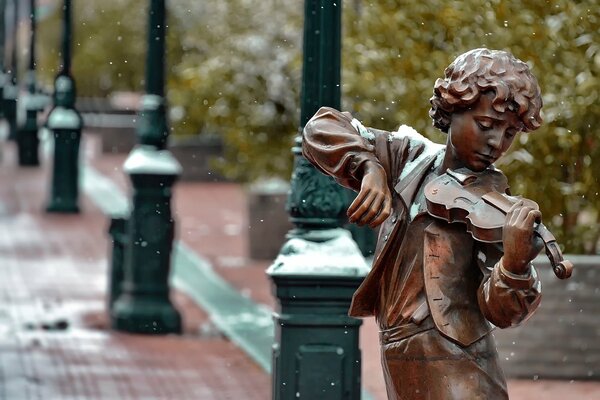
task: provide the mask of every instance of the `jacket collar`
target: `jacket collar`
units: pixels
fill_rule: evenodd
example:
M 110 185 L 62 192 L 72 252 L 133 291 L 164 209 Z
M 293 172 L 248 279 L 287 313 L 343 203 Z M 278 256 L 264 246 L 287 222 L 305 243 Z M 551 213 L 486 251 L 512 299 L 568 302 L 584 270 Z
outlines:
M 394 187 L 395 191 L 400 195 L 406 207 L 410 207 L 420 183 L 425 173 L 429 170 L 436 159 L 446 148 L 425 157 L 424 156 L 404 179 L 400 179 Z

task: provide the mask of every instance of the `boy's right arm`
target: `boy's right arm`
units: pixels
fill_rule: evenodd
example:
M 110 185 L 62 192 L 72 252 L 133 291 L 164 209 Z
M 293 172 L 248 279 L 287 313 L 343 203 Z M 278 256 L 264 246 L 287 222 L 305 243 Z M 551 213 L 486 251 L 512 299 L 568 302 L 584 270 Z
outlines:
M 393 144 L 388 138 L 389 132 L 363 128 L 349 113 L 345 113 L 323 106 L 307 124 L 303 133 L 303 154 L 310 162 L 323 172 L 335 178 L 341 184 L 360 193 L 348 209 L 349 220 L 360 225 L 368 224 L 374 227 L 382 223 L 391 212 L 391 187 L 397 173 L 395 166 L 399 154 L 405 153 L 400 148 L 392 149 L 392 147 L 402 147 L 403 141 L 395 140 Z

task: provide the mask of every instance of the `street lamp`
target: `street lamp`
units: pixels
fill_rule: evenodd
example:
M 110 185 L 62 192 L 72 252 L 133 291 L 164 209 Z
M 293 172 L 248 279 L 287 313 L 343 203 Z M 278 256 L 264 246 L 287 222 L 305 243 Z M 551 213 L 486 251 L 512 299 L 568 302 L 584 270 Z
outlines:
M 63 12 L 62 67 L 54 83 L 54 107 L 48 117 L 46 125 L 51 132 L 55 141 L 51 193 L 47 208 L 47 212 L 54 212 L 75 213 L 79 212 L 78 199 L 78 175 L 79 147 L 83 122 L 79 112 L 75 109 L 76 91 L 75 82 L 71 74 L 71 29 L 72 25 L 71 0 L 64 0 Z
M 295 227 L 291 231 L 277 258 L 267 272 L 273 283 L 273 290 L 279 303 L 275 318 L 275 343 L 273 349 L 273 400 L 284 400 L 300 398 L 318 399 L 359 399 L 361 362 L 358 338 L 361 321 L 347 316 L 352 295 L 368 271 L 366 263 L 358 247 L 347 230 L 341 228 L 346 222 L 345 214 L 348 196 L 333 180 L 317 171 L 301 154 L 302 137 L 297 136 L 293 150 L 295 159 L 287 208 Z M 340 107 L 341 21 L 341 0 L 305 0 L 303 67 L 301 107 L 301 130 L 315 112 L 322 106 Z
M 17 130 L 17 100 L 18 96 L 17 75 L 17 32 L 19 17 L 17 0 L 9 0 L 6 4 L 6 8 L 10 23 L 7 27 L 8 35 L 6 35 L 4 42 L 10 50 L 6 71 L 4 88 L 3 89 L 2 105 L 3 117 L 7 120 L 9 127 L 9 132 L 8 139 L 12 140 L 16 140 Z
M 43 110 L 45 100 L 36 93 L 36 78 L 35 74 L 36 64 L 35 60 L 36 14 L 36 0 L 30 0 L 30 40 L 29 63 L 26 79 L 27 92 L 23 98 L 23 108 L 25 112 L 25 122 L 17 129 L 17 140 L 19 165 L 24 166 L 35 166 L 39 165 L 39 160 L 38 149 L 39 145 L 37 116 L 39 112 Z
M 143 99 L 137 130 L 139 144 L 130 153 L 124 165 L 124 170 L 131 178 L 133 189 L 132 210 L 127 222 L 127 241 L 125 245 L 124 278 L 118 299 L 114 302 L 111 317 L 113 328 L 129 332 L 148 333 L 181 333 L 181 316 L 170 301 L 168 280 L 175 225 L 171 210 L 172 187 L 181 172 L 181 166 L 165 147 L 168 134 L 164 93 L 165 35 L 165 0 L 151 0 L 149 13 L 148 46 L 146 65 L 146 93 Z
M 5 48 L 6 26 L 5 15 L 6 17 L 6 6 L 7 8 L 6 0 L 0 0 L 0 118 L 4 117 L 4 109 L 3 105 L 4 101 L 4 88 L 6 84 L 6 80 L 7 76 L 4 62 L 5 60 Z

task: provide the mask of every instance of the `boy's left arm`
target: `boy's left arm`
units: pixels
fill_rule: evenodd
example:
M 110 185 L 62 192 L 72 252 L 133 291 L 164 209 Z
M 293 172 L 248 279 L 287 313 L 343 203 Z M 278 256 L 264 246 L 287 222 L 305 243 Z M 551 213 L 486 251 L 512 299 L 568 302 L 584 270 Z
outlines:
M 503 266 L 502 249 L 501 244 L 486 244 L 480 243 L 476 255 L 478 265 L 484 274 L 484 278 L 478 290 L 478 299 L 480 308 L 486 319 L 496 326 L 502 328 L 513 327 L 518 325 L 532 315 L 539 305 L 541 298 L 541 284 L 534 266 L 530 265 L 528 274 L 515 274 L 509 271 Z
M 479 289 L 478 298 L 480 307 L 485 317 L 492 323 L 501 328 L 511 327 L 517 325 L 532 315 L 539 305 L 541 298 L 541 284 L 531 261 L 540 251 L 542 244 L 534 235 L 534 223 L 541 220 L 541 215 L 539 211 L 526 206 L 522 202 L 514 205 L 507 214 L 503 230 L 502 251 L 499 246 L 480 244 L 482 248 L 488 247 L 487 251 L 480 251 L 476 256 L 485 277 Z

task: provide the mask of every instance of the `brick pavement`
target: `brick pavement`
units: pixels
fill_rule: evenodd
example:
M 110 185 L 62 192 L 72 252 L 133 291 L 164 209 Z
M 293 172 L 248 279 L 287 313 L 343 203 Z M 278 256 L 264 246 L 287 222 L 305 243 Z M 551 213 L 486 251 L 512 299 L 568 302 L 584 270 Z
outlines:
M 107 220 L 84 195 L 82 215 L 76 216 L 47 215 L 41 211 L 45 200 L 49 172 L 45 169 L 17 169 L 12 144 L 5 144 L 0 175 L 0 249 L 7 279 L 0 283 L 0 295 L 4 301 L 0 309 L 0 328 L 4 334 L 1 340 L 0 397 L 10 399 L 155 399 L 270 399 L 270 377 L 232 344 L 213 332 L 207 315 L 182 293 L 175 293 L 174 300 L 184 316 L 185 332 L 183 336 L 154 337 L 114 333 L 107 329 L 104 311 L 104 289 L 106 285 Z M 198 184 L 181 182 L 176 187 L 174 201 L 179 237 L 194 250 L 208 259 L 219 274 L 245 295 L 257 302 L 273 308 L 274 302 L 264 270 L 269 263 L 249 260 L 244 228 L 247 220 L 244 191 L 238 184 Z M 512 399 L 600 399 L 600 384 L 594 382 L 514 381 L 508 382 Z M 366 320 L 361 332 L 361 347 L 363 351 L 363 383 L 376 399 L 383 400 L 385 395 L 381 376 L 375 326 L 372 320 Z M 126 192 L 129 183 L 120 170 L 124 155 L 99 156 L 95 137 L 86 136 L 84 157 Z
M 269 377 L 241 351 L 218 334 L 211 333 L 206 314 L 182 294 L 175 294 L 174 301 L 184 315 L 185 335 L 157 337 L 116 333 L 108 330 L 104 306 L 108 244 L 106 234 L 107 220 L 84 195 L 82 215 L 48 215 L 42 211 L 46 196 L 48 173 L 46 168 L 17 169 L 12 143 L 4 144 L 0 181 L 0 249 L 3 277 L 0 281 L 0 331 L 0 399 L 266 399 L 270 390 Z

